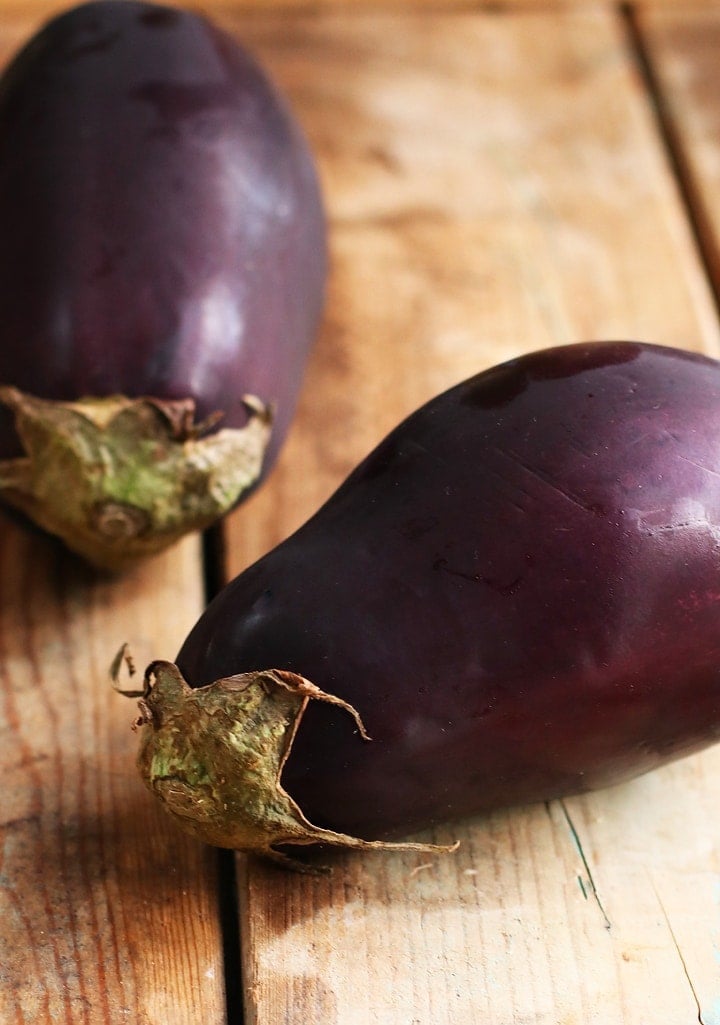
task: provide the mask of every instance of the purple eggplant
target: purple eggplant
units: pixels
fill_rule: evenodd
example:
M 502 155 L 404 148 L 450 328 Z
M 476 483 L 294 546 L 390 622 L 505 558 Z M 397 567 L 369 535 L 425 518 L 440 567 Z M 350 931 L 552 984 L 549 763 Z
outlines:
M 699 749 L 720 738 L 720 362 L 689 352 L 632 342 L 598 342 L 539 351 L 483 372 L 433 399 L 395 429 L 302 528 L 236 578 L 213 600 L 183 645 L 176 663 L 154 662 L 146 673 L 139 764 L 146 784 L 189 831 L 214 844 L 273 854 L 280 844 L 381 842 L 464 816 L 604 787 Z
M 317 174 L 305 139 L 289 108 L 257 63 L 232 38 L 198 15 L 135 0 L 101 0 L 76 7 L 49 22 L 19 53 L 0 79 L 0 399 L 0 496 L 93 562 L 117 569 L 209 523 L 235 505 L 272 465 L 292 417 L 307 355 L 321 315 L 326 275 L 326 228 Z

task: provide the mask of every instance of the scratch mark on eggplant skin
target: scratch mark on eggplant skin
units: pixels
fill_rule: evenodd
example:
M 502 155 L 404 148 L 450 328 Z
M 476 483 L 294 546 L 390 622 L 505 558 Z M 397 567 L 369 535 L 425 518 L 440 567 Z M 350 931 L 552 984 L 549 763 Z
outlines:
M 643 522 L 643 526 L 650 537 L 660 533 L 669 533 L 687 529 L 701 529 L 704 527 L 711 528 L 713 525 L 709 519 L 697 519 L 697 520 L 649 526 Z
M 436 559 L 432 566 L 434 570 L 444 572 L 451 576 L 457 577 L 475 583 L 481 583 L 505 597 L 510 597 L 515 594 L 523 579 L 521 574 L 506 584 L 478 573 L 461 571 L 449 566 L 447 559 L 441 557 Z
M 673 928 L 666 908 L 649 872 L 650 882 L 669 932 L 671 939 L 681 963 L 683 972 L 690 988 L 697 1010 L 697 1019 L 700 1025 L 705 1025 L 702 1009 L 698 995 L 689 972 L 688 966 Z
M 577 829 L 574 824 L 564 801 L 561 798 L 558 803 L 561 809 L 572 838 L 573 843 L 580 857 L 582 863 L 587 875 L 587 881 L 590 888 L 590 892 L 598 907 L 603 917 L 604 927 L 608 930 L 612 929 L 611 923 L 602 902 L 587 858 Z M 584 887 L 581 882 L 581 888 L 587 899 L 587 895 Z
M 598 510 L 592 505 L 585 504 L 578 498 L 559 484 L 551 479 L 550 476 L 537 468 L 528 465 L 514 452 L 496 447 L 498 453 L 516 464 L 529 475 L 542 483 L 579 509 L 596 516 Z
M 701 470 L 713 476 L 720 477 L 720 471 L 707 466 L 680 453 L 680 458 Z

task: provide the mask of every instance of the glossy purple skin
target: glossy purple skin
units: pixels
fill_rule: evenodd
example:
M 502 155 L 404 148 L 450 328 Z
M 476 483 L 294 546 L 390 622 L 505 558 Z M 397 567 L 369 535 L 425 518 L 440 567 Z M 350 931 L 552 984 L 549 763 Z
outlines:
M 392 432 L 305 526 L 230 584 L 209 607 L 183 646 L 178 663 L 192 686 L 250 669 L 289 668 L 358 708 L 374 741 L 363 743 L 347 713 L 313 702 L 303 721 L 283 776 L 286 787 L 314 823 L 369 838 L 392 835 L 489 809 L 592 789 L 638 774 L 720 738 L 720 364 L 698 355 L 635 343 L 593 343 L 538 352 L 484 372 L 431 401 Z
M 225 412 L 224 426 L 241 426 L 247 419 L 240 397 L 247 392 L 276 403 L 275 431 L 269 458 L 275 455 L 292 415 L 306 357 L 320 317 L 326 270 L 325 223 L 315 169 L 306 142 L 286 105 L 255 61 L 228 36 L 197 15 L 131 0 L 108 0 L 80 6 L 50 22 L 18 55 L 0 82 L 0 380 L 42 397 L 63 399 L 117 394 L 196 399 L 200 418 L 219 408 Z M 0 429 L 0 454 L 8 454 L 14 439 Z

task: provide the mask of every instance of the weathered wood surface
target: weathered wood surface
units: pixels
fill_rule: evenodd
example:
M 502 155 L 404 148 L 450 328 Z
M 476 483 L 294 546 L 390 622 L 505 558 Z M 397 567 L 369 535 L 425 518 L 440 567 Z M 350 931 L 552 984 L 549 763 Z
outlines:
M 203 1007 L 203 1022 L 224 1021 L 222 945 L 218 925 L 214 853 L 179 838 L 150 804 L 134 769 L 133 704 L 110 689 L 109 662 L 122 641 L 131 640 L 140 664 L 159 651 L 170 657 L 200 606 L 201 592 L 197 542 L 193 540 L 120 581 L 101 581 L 48 542 L 3 519 L 0 544 L 0 765 L 3 780 L 0 831 L 0 1021 L 5 1025 L 60 1023 L 67 1025 L 197 1023 L 197 1007 Z
M 720 293 L 720 85 L 717 67 L 720 50 L 720 5 L 715 4 L 712 8 L 690 11 L 642 9 L 638 12 L 637 21 L 648 61 L 653 71 L 661 99 L 666 127 L 681 157 L 681 170 L 703 244 L 711 278 Z
M 416 11 L 426 14 L 472 11 L 485 8 L 492 13 L 537 10 L 544 14 L 557 10 L 567 10 L 629 7 L 635 9 L 688 12 L 711 12 L 717 5 L 717 0 L 636 0 L 626 5 L 617 4 L 612 0 L 206 0 L 196 5 L 195 9 L 209 13 L 263 15 L 269 10 L 310 16 L 329 11 L 383 13 L 389 11 Z M 0 0 L 0 10 L 25 25 L 37 25 L 40 21 L 74 5 L 72 0 Z M 159 3 L 169 3 L 169 0 L 154 0 Z
M 711 37 L 717 17 L 704 6 L 667 13 L 670 0 L 644 4 L 636 20 L 683 159 L 671 162 L 625 18 L 610 4 L 543 5 L 542 0 L 466 12 L 462 0 L 370 0 L 359 2 L 204 3 L 256 51 L 291 97 L 318 155 L 331 217 L 333 266 L 327 314 L 288 445 L 268 484 L 228 521 L 225 575 L 232 575 L 299 525 L 389 428 L 427 397 L 482 367 L 532 348 L 589 337 L 637 337 L 720 354 L 717 312 L 677 179 L 679 166 L 692 175 L 708 253 L 718 233 L 717 166 L 713 147 L 720 85 Z M 516 810 L 436 831 L 437 839 L 462 839 L 458 855 L 435 860 L 416 855 L 337 856 L 330 879 L 298 878 L 238 857 L 239 909 L 247 1025 L 521 1025 L 720 1025 L 720 751 L 716 749 L 602 794 Z M 226 1022 L 223 970 L 230 975 L 229 1025 L 242 1020 L 234 986 L 240 965 L 223 958 L 216 854 L 182 837 L 149 801 L 134 772 L 133 705 L 108 689 L 107 665 L 119 643 L 130 640 L 138 662 L 172 655 L 202 603 L 200 550 L 195 539 L 120 581 L 100 580 L 46 541 L 3 519 L 0 537 L 0 764 L 4 778 L 0 839 L 0 1024 L 177 1025 Z M 0 61 L 58 4 L 0 0 Z
M 218 912 L 217 854 L 179 836 L 148 799 L 134 768 L 137 739 L 130 729 L 135 705 L 111 690 L 108 670 L 121 643 L 130 642 L 139 668 L 152 657 L 171 657 L 202 607 L 204 592 L 200 544 L 193 538 L 120 580 L 104 579 L 86 569 L 47 538 L 26 531 L 0 513 L 0 772 L 3 781 L 0 808 L 0 1025 L 186 1025 L 219 1025 L 226 1020 L 223 943 Z M 58 5 L 18 7 L 13 14 L 0 2 L 0 63 L 4 63 L 38 25 L 37 10 L 57 10 Z
M 636 68 L 625 21 L 599 10 L 547 17 L 533 13 L 436 16 L 343 14 L 245 23 L 244 33 L 295 98 L 321 162 L 333 222 L 333 275 L 327 321 L 307 381 L 301 410 L 282 463 L 267 486 L 228 525 L 229 572 L 236 572 L 298 525 L 388 429 L 426 397 L 484 366 L 534 347 L 592 337 L 636 337 L 718 353 L 718 326 L 713 303 L 645 86 Z M 605 793 L 507 813 L 438 832 L 437 839 L 461 838 L 460 854 L 439 861 L 412 855 L 337 858 L 331 879 L 286 877 L 253 861 L 240 864 L 247 1021 L 253 1025 L 311 1020 L 345 1025 L 532 1022 L 541 1025 L 692 1022 L 717 1020 L 720 978 L 714 945 L 720 942 L 720 828 L 711 808 L 720 778 L 720 754 L 713 752 Z

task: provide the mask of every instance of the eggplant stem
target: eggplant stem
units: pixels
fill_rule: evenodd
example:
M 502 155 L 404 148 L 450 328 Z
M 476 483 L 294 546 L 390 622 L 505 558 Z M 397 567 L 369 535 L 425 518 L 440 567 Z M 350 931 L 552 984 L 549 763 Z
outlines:
M 203 687 L 191 689 L 175 664 L 156 660 L 145 671 L 146 686 L 139 703 L 142 732 L 138 764 L 144 782 L 186 831 L 211 844 L 257 854 L 300 871 L 317 873 L 317 867 L 301 867 L 277 847 L 323 845 L 359 850 L 410 851 L 437 854 L 455 852 L 459 844 L 444 845 L 409 841 L 368 840 L 315 826 L 281 784 L 282 773 L 307 705 L 312 700 L 328 702 L 344 709 L 353 717 L 364 740 L 370 740 L 358 711 L 343 699 L 327 693 L 303 677 L 286 670 L 257 671 L 225 677 Z
M 244 427 L 211 431 L 216 417 L 195 424 L 195 402 L 191 399 L 167 401 L 151 397 L 132 399 L 121 396 L 67 402 L 43 400 L 6 386 L 0 388 L 0 401 L 14 413 L 16 431 L 25 452 L 21 457 L 0 461 L 0 499 L 22 513 L 96 567 L 114 572 L 125 569 L 171 545 L 189 532 L 205 529 L 231 509 L 260 478 L 273 421 L 273 408 L 255 396 L 242 396 L 249 418 Z

